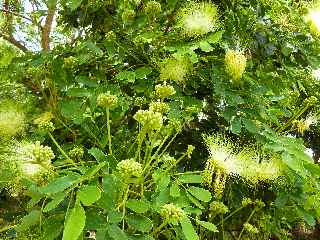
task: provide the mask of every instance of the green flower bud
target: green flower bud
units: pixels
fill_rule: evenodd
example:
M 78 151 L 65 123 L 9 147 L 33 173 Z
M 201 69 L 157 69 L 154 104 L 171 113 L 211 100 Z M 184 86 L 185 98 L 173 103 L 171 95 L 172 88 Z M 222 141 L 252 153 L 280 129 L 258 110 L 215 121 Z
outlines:
M 227 206 L 222 202 L 218 201 L 213 201 L 210 205 L 210 206 L 209 210 L 215 214 L 216 215 L 222 214 L 223 215 L 230 211 L 229 210 Z
M 318 100 L 315 96 L 310 96 L 312 97 L 307 98 L 303 101 L 303 105 L 306 106 L 313 106 L 316 102 L 317 104 Z
M 52 132 L 56 129 L 55 128 L 52 122 L 51 121 L 48 121 L 44 122 L 40 122 L 38 126 L 39 128 L 40 129 L 44 131 L 51 132 Z
M 144 97 L 136 97 L 134 102 L 135 106 L 137 106 L 141 107 L 145 104 L 146 100 Z
M 147 15 L 151 17 L 155 17 L 161 13 L 161 4 L 159 2 L 155 1 L 149 1 L 145 6 L 144 11 L 146 14 Z
M 35 162 L 39 164 L 44 164 L 51 163 L 51 160 L 55 158 L 55 156 L 53 152 L 50 147 L 46 146 L 42 146 L 39 141 L 35 141 L 37 142 L 31 146 L 32 153 L 34 158 L 33 157 L 33 162 Z
M 167 166 L 165 167 L 172 167 L 176 166 L 176 160 L 173 156 L 172 158 L 169 154 L 165 154 L 161 157 L 161 161 Z
M 163 123 L 162 115 L 160 113 L 151 111 L 149 110 L 140 110 L 134 115 L 134 119 L 137 121 L 144 127 L 151 130 L 158 130 L 162 127 Z
M 256 207 L 260 209 L 265 207 L 266 206 L 264 202 L 261 200 L 255 200 L 254 204 L 255 204 Z
M 149 106 L 150 111 L 162 113 L 160 114 L 163 114 L 169 111 L 169 107 L 168 104 L 163 102 L 158 101 L 156 102 L 151 102 L 150 104 L 150 108 Z
M 245 223 L 243 226 L 246 232 L 253 234 L 255 234 L 259 233 L 258 229 L 254 226 L 248 223 Z
M 110 94 L 110 91 L 106 92 L 108 93 L 103 93 L 98 95 L 97 100 L 97 105 L 105 108 L 110 108 L 117 104 L 117 96 Z
M 246 64 L 246 59 L 245 55 L 239 52 L 232 50 L 229 49 L 226 53 L 225 58 L 225 65 L 226 71 L 231 78 L 235 81 L 239 81 L 241 78 L 245 70 Z
M 177 26 L 180 30 L 183 35 L 190 37 L 198 37 L 213 31 L 219 26 L 219 16 L 217 7 L 213 3 L 202 2 L 200 3 L 192 3 L 187 6 L 179 11 L 177 15 Z
M 171 222 L 176 222 L 181 220 L 185 217 L 185 213 L 181 208 L 176 206 L 172 203 L 168 204 L 166 204 L 161 208 L 160 213 L 161 217 L 166 221 Z
M 178 83 L 179 84 L 185 84 L 185 79 L 187 75 L 190 71 L 192 67 L 192 63 L 191 63 L 189 58 L 184 56 L 180 56 L 176 58 L 170 58 L 164 61 L 164 62 L 160 67 L 160 80 L 165 81 L 169 80 L 170 81 L 174 81 Z
M 78 146 L 75 147 L 69 151 L 69 156 L 73 159 L 75 159 L 80 160 L 83 156 L 84 155 L 84 151 L 82 147 Z
M 164 99 L 175 94 L 176 93 L 174 87 L 170 85 L 166 85 L 166 83 L 163 85 L 159 84 L 155 86 L 155 92 L 157 97 L 161 99 Z
M 195 148 L 193 145 L 188 145 L 187 152 L 188 159 L 189 158 L 191 158 L 191 154 L 192 154 Z
M 114 31 L 110 31 L 105 34 L 105 38 L 109 41 L 115 41 L 117 37 L 116 36 L 115 32 Z
M 122 17 L 123 22 L 128 23 L 133 21 L 136 15 L 135 11 L 131 9 L 125 9 L 123 12 L 121 17 Z
M 121 176 L 125 178 L 136 177 L 138 178 L 142 176 L 143 173 L 142 166 L 141 164 L 137 162 L 133 159 L 126 159 L 128 160 L 123 160 L 118 163 L 117 166 L 117 170 Z
M 246 197 L 242 199 L 242 206 L 245 207 L 252 204 L 253 202 L 250 198 L 246 198 Z

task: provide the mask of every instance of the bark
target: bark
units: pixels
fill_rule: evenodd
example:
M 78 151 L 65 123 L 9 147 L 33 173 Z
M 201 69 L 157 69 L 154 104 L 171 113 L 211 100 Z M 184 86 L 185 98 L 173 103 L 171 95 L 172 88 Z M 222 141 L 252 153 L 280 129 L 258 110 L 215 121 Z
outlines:
M 50 50 L 50 35 L 53 21 L 56 9 L 55 6 L 53 8 L 49 8 L 48 10 L 48 14 L 46 18 L 45 23 L 42 29 L 41 44 L 43 50 Z

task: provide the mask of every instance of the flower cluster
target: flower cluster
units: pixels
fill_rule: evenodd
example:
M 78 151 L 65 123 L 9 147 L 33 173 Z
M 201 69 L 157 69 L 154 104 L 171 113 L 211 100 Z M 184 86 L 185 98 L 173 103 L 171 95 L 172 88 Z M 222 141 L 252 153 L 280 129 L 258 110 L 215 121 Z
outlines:
M 155 102 L 151 102 L 150 104 L 150 108 L 149 106 L 150 111 L 157 112 L 163 114 L 169 111 L 169 107 L 167 103 L 159 101 Z
M 166 204 L 162 206 L 160 213 L 161 217 L 165 220 L 169 222 L 175 222 L 179 221 L 185 216 L 185 212 L 179 207 L 178 207 L 172 203 L 168 204 Z
M 135 159 L 128 159 L 120 161 L 117 165 L 117 170 L 121 176 L 130 178 L 131 177 L 141 177 L 143 172 L 142 167 L 142 165 L 134 160 Z
M 82 147 L 78 146 L 77 146 L 73 148 L 69 151 L 69 155 L 72 159 L 76 159 L 78 160 L 82 158 L 84 154 L 84 149 Z
M 254 226 L 248 223 L 245 223 L 243 226 L 244 230 L 249 233 L 251 234 L 255 234 L 259 233 L 259 230 Z
M 147 2 L 144 8 L 144 11 L 146 15 L 153 17 L 157 16 L 160 12 L 161 14 L 161 4 L 159 2 L 155 1 L 150 0 L 152 1 Z
M 229 213 L 229 210 L 227 206 L 222 202 L 218 201 L 213 201 L 210 205 L 210 206 L 209 210 L 215 214 L 216 215 L 222 214 L 222 215 L 227 213 L 228 211 Z
M 167 85 L 165 82 L 163 85 L 159 84 L 155 86 L 155 92 L 157 97 L 161 99 L 164 99 L 171 96 L 175 94 L 175 90 L 172 85 Z
M 186 57 L 178 57 L 174 58 L 170 58 L 168 59 L 161 65 L 160 70 L 160 80 L 165 81 L 169 80 L 177 82 L 179 84 L 184 84 L 186 75 L 187 75 L 191 68 L 191 64 L 190 60 Z
M 98 106 L 100 106 L 106 108 L 110 108 L 117 104 L 117 96 L 111 94 L 109 90 L 107 93 L 103 93 L 99 94 L 97 98 L 97 102 Z
M 269 181 L 276 180 L 281 174 L 282 169 L 279 161 L 276 156 L 266 156 L 262 153 L 253 147 L 246 149 L 240 149 L 240 151 L 236 152 L 235 147 L 232 143 L 220 135 L 208 136 L 204 138 L 209 151 L 210 157 L 206 164 L 204 179 L 208 184 L 211 184 L 213 175 L 216 175 L 216 181 L 219 176 L 220 181 L 225 180 L 224 175 L 228 175 L 239 176 L 252 183 L 256 183 L 260 181 Z
M 157 112 L 154 112 L 150 110 L 138 110 L 136 114 L 134 115 L 134 119 L 140 123 L 141 125 L 147 129 L 152 130 L 158 130 L 162 127 L 163 123 L 163 121 L 161 113 Z
M 181 9 L 178 14 L 177 19 L 177 26 L 181 32 L 184 36 L 193 37 L 197 37 L 208 33 L 216 30 L 219 25 L 219 20 L 218 9 L 214 4 L 210 3 L 203 2 L 201 3 L 193 3 Z
M 317 117 L 313 115 L 309 115 L 303 120 L 297 120 L 292 123 L 297 127 L 297 129 L 300 134 L 304 134 L 304 132 L 310 129 L 310 126 L 315 125 L 317 124 L 318 120 L 318 118 Z
M 246 56 L 240 52 L 233 50 L 228 49 L 225 55 L 225 65 L 226 71 L 231 78 L 235 81 L 239 81 L 241 78 L 245 70 L 246 66 Z
M 0 132 L 3 137 L 12 137 L 20 133 L 24 130 L 25 126 L 25 116 L 23 112 L 18 110 L 15 106 L 9 103 L 5 103 L 1 106 L 0 104 Z
M 51 161 L 55 156 L 53 152 L 50 147 L 46 146 L 42 146 L 38 140 L 35 144 L 25 143 L 20 143 L 13 146 L 11 152 L 10 159 L 15 162 L 18 168 L 22 175 L 33 179 L 37 180 L 39 176 L 47 173 L 51 167 Z

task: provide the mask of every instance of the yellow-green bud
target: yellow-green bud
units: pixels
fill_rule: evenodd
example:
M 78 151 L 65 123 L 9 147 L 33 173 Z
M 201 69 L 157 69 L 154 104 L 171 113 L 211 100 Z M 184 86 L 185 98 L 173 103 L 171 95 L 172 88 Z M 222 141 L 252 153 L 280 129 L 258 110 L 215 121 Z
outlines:
M 246 66 L 246 59 L 245 55 L 240 52 L 228 49 L 225 55 L 225 65 L 226 71 L 231 78 L 235 81 L 239 81 L 241 78 L 245 70 Z
M 179 84 L 185 84 L 185 79 L 192 67 L 192 63 L 191 63 L 189 58 L 185 56 L 181 56 L 174 58 L 170 58 L 164 61 L 165 62 L 161 65 L 160 72 L 160 80 L 165 81 L 174 81 Z
M 143 173 L 142 165 L 134 160 L 135 159 L 126 159 L 128 160 L 123 160 L 118 163 L 117 166 L 117 170 L 122 177 L 129 177 L 127 178 L 134 177 L 141 177 Z
M 139 122 L 142 126 L 147 128 L 151 130 L 158 130 L 162 127 L 163 123 L 162 115 L 160 113 L 151 111 L 149 110 L 140 110 L 134 115 L 134 119 Z
M 258 229 L 254 226 L 248 223 L 245 223 L 243 226 L 246 232 L 253 234 L 255 234 L 259 233 Z
M 4 106 L 0 106 L 0 138 L 3 137 L 12 137 L 24 131 L 25 125 L 25 114 L 13 106 L 5 106 L 6 104 L 2 105 Z
M 127 23 L 133 21 L 136 15 L 135 11 L 131 9 L 125 9 L 122 14 L 122 18 L 123 22 Z
M 246 197 L 242 199 L 242 206 L 245 207 L 252 204 L 253 203 L 251 199 L 250 198 L 246 198 Z
M 98 107 L 99 106 L 106 108 L 110 108 L 117 104 L 117 96 L 110 94 L 109 90 L 107 93 L 103 93 L 98 95 L 97 100 Z
M 82 158 L 84 154 L 84 151 L 82 147 L 78 146 L 75 147 L 69 151 L 69 155 L 72 159 L 76 159 L 78 160 Z
M 32 153 L 34 158 L 33 161 L 39 164 L 43 164 L 50 163 L 53 158 L 55 158 L 55 156 L 53 152 L 50 147 L 46 146 L 42 146 L 39 141 L 36 141 L 35 144 L 32 145 Z
M 218 201 L 213 201 L 210 205 L 209 211 L 210 210 L 211 211 L 216 215 L 221 214 L 225 214 L 230 211 L 229 210 L 227 206 L 222 202 Z
M 192 154 L 195 148 L 193 145 L 188 145 L 187 152 L 188 159 L 189 158 L 191 158 L 191 154 Z
M 311 106 L 318 102 L 318 100 L 315 96 L 311 96 L 311 97 L 304 99 L 303 104 L 303 105 L 307 106 Z
M 157 97 L 161 99 L 164 99 L 175 94 L 176 92 L 174 88 L 172 87 L 174 86 L 163 84 L 164 85 L 159 84 L 155 86 L 155 92 Z
M 181 208 L 176 206 L 172 203 L 168 204 L 166 204 L 161 208 L 160 213 L 161 217 L 166 221 L 170 222 L 174 222 L 182 220 L 182 219 L 185 215 L 185 213 Z
M 162 113 L 160 114 L 163 114 L 169 111 L 169 107 L 167 103 L 158 101 L 156 102 L 151 102 L 150 104 L 150 108 L 149 106 L 150 111 Z
M 158 15 L 160 12 L 161 14 L 161 4 L 159 2 L 155 1 L 149 1 L 148 3 L 147 1 L 146 7 L 145 5 L 144 12 L 149 16 L 154 17 Z
M 44 131 L 51 132 L 52 132 L 56 129 L 55 128 L 52 122 L 50 121 L 46 121 L 44 122 L 40 122 L 38 126 L 39 128 L 40 129 Z

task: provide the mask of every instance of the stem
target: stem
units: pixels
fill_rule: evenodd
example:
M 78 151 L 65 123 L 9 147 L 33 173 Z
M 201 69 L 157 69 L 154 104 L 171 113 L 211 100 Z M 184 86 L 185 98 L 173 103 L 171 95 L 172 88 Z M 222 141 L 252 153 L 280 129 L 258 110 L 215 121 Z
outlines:
M 152 233 L 152 235 L 154 235 L 158 233 L 163 227 L 167 225 L 167 221 L 165 221 L 155 229 Z
M 254 214 L 256 210 L 257 209 L 254 209 L 249 216 L 246 222 L 244 223 L 248 223 Z M 240 240 L 242 235 L 244 231 L 244 227 L 243 227 L 239 235 L 238 240 Z
M 76 167 L 76 165 L 72 159 L 68 156 L 58 143 L 50 132 L 48 132 L 48 134 L 51 139 L 61 153 L 64 157 Z
M 225 218 L 222 220 L 224 221 L 222 221 L 218 224 L 216 225 L 218 226 L 222 224 L 223 224 L 223 222 L 227 220 L 233 216 L 233 215 L 237 213 L 245 207 L 243 206 L 241 206 L 241 207 L 237 209 L 230 214 Z
M 109 150 L 109 154 L 112 155 L 112 148 L 111 137 L 110 122 L 110 112 L 109 108 L 106 109 L 107 121 L 107 130 L 108 134 Z
M 122 218 L 123 218 L 122 226 L 122 230 L 124 230 L 125 224 L 125 219 L 124 221 L 126 210 L 126 202 L 129 194 L 130 184 L 129 186 L 128 184 L 127 189 L 124 196 L 122 204 L 123 210 Z

